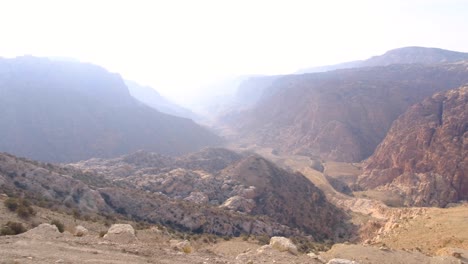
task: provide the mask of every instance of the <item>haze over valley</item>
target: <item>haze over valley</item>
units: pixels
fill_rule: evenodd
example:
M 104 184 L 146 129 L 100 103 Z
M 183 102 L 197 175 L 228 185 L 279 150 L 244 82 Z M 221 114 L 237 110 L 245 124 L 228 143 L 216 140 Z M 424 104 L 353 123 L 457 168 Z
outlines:
M 416 263 L 468 263 L 468 40 L 463 16 L 468 7 L 463 1 L 357 1 L 352 4 L 342 1 L 243 2 L 233 3 L 210 1 L 191 2 L 125 1 L 74 2 L 48 0 L 41 3 L 26 1 L 0 5 L 7 12 L 0 19 L 5 41 L 0 47 L 0 263 Z

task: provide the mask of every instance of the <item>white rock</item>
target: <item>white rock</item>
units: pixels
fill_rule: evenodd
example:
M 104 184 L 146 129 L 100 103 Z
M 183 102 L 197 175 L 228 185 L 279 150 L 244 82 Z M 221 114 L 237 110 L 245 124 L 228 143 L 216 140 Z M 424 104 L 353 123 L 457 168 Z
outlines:
M 84 227 L 80 225 L 78 226 L 76 226 L 75 229 L 74 235 L 78 237 L 86 236 L 88 234 L 88 230 Z
M 240 196 L 232 196 L 223 203 L 220 207 L 222 208 L 226 208 L 230 210 L 243 212 L 250 213 L 256 205 L 254 200 L 245 198 Z
M 136 240 L 135 231 L 133 227 L 131 225 L 127 224 L 113 224 L 109 229 L 106 235 L 104 235 L 104 239 L 114 242 L 121 243 L 130 243 L 135 241 Z
M 360 264 L 357 262 L 345 259 L 340 259 L 337 258 L 329 260 L 327 264 Z
M 290 239 L 283 237 L 272 237 L 270 240 L 270 245 L 275 249 L 281 252 L 287 251 L 297 256 L 298 252 L 296 245 L 294 245 Z

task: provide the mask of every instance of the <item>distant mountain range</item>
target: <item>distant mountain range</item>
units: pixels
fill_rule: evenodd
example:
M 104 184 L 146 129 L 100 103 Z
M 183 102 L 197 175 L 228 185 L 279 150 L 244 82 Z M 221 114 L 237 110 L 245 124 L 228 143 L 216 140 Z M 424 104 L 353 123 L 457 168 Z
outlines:
M 43 161 L 64 162 L 81 160 L 93 157 L 111 157 L 142 149 L 168 154 L 179 154 L 196 150 L 203 147 L 219 143 L 220 139 L 206 129 L 187 119 L 165 114 L 141 103 L 133 98 L 121 77 L 117 74 L 113 74 L 96 65 L 73 62 L 59 61 L 27 56 L 13 59 L 0 59 L 0 151 Z
M 163 113 L 176 116 L 183 117 L 191 119 L 198 119 L 197 115 L 188 109 L 182 107 L 172 102 L 158 93 L 156 90 L 151 87 L 141 85 L 136 82 L 128 80 L 125 80 L 125 83 L 131 95 L 135 98 L 149 106 Z
M 391 50 L 382 55 L 372 57 L 366 60 L 361 60 L 348 62 L 332 65 L 315 67 L 299 70 L 296 74 L 308 73 L 332 71 L 332 70 L 354 68 L 380 66 L 385 66 L 393 64 L 431 64 L 455 62 L 463 60 L 468 60 L 468 53 L 459 52 L 435 48 L 417 47 L 405 47 Z
M 386 134 L 393 121 L 409 107 L 436 92 L 458 87 L 468 82 L 468 69 L 463 61 L 468 54 L 434 49 L 410 47 L 389 51 L 384 55 L 367 60 L 366 64 L 391 64 L 386 66 L 375 66 L 296 75 L 261 77 L 267 85 L 250 86 L 255 90 L 262 90 L 260 98 L 247 109 L 225 113 L 220 118 L 221 123 L 237 133 L 237 139 L 244 144 L 255 144 L 272 147 L 281 152 L 300 154 L 328 160 L 353 162 L 360 161 L 370 156 Z M 441 63 L 445 61 L 460 61 L 462 62 Z M 402 62 L 419 62 L 406 65 Z

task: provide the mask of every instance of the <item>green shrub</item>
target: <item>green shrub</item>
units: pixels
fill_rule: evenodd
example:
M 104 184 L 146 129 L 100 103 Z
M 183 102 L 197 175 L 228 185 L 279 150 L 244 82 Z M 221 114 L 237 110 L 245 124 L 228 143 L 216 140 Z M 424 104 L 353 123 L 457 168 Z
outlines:
M 51 221 L 51 224 L 56 226 L 58 229 L 60 233 L 63 233 L 64 232 L 64 228 L 65 228 L 64 224 L 58 220 L 55 220 L 55 219 Z
M 23 233 L 27 230 L 26 229 L 23 225 L 22 223 L 8 221 L 7 224 L 0 229 L 0 235 L 4 236 L 5 235 L 15 235 Z
M 9 198 L 4 201 L 4 204 L 10 211 L 15 212 L 19 205 L 19 203 L 17 199 L 15 198 Z

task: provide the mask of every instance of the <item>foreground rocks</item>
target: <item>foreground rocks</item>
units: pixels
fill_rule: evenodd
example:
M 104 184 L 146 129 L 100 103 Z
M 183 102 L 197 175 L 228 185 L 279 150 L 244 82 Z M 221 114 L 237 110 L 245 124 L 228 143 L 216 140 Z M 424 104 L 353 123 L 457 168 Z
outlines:
M 108 230 L 106 235 L 104 235 L 104 239 L 114 242 L 123 243 L 131 243 L 136 241 L 137 239 L 135 235 L 135 231 L 133 227 L 131 225 L 127 224 L 114 224 Z
M 287 251 L 294 255 L 296 255 L 298 254 L 298 250 L 296 246 L 290 239 L 283 237 L 272 237 L 270 240 L 270 246 L 275 249 L 280 251 L 281 252 Z

